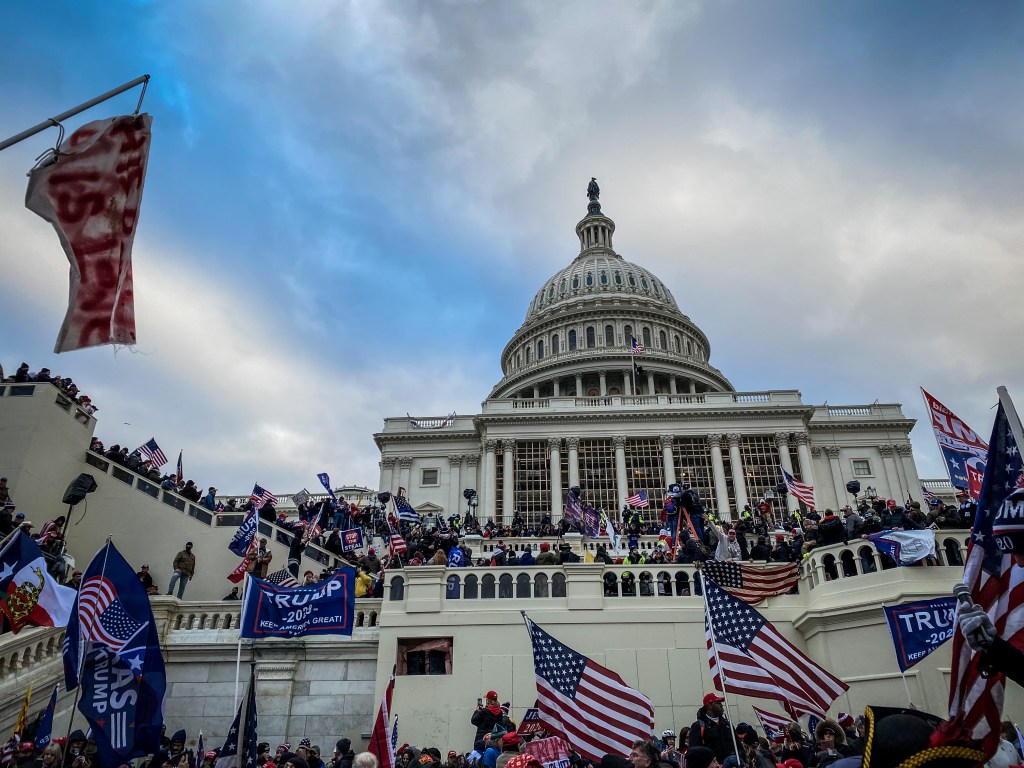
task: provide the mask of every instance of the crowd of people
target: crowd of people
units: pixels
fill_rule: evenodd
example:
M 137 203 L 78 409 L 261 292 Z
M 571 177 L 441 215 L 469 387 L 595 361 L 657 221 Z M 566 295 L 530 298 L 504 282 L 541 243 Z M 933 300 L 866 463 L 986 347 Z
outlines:
M 22 362 L 12 376 L 5 376 L 2 365 L 0 365 L 0 383 L 26 383 L 37 382 L 53 384 L 60 391 L 90 414 L 95 413 L 99 408 L 92 403 L 91 397 L 81 392 L 76 384 L 71 378 L 52 373 L 49 368 L 43 367 L 37 372 L 32 372 L 28 363 Z

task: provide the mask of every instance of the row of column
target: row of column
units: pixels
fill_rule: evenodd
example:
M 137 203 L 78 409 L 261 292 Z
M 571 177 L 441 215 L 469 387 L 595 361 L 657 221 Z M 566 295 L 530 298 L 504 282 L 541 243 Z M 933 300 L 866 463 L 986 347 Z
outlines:
M 882 460 L 882 471 L 873 473 L 873 482 L 880 484 L 879 480 L 884 480 L 890 497 L 899 499 L 920 496 L 920 488 L 914 486 L 918 484 L 912 456 L 912 445 L 908 444 L 890 444 L 877 446 Z M 840 447 L 835 446 L 814 447 L 813 455 L 817 457 L 824 453 L 828 460 L 837 504 L 841 507 L 850 502 L 851 498 L 846 489 L 846 482 L 840 461 Z
M 653 371 L 646 371 L 644 378 L 638 381 L 636 387 L 638 395 L 655 395 L 655 375 Z M 624 369 L 620 372 L 623 378 L 623 396 L 633 396 L 633 369 Z M 599 370 L 599 396 L 608 396 L 608 370 Z M 575 390 L 577 398 L 584 396 L 583 389 L 583 378 L 582 374 L 575 374 Z M 680 394 L 676 375 L 669 375 L 670 395 Z M 561 396 L 560 387 L 560 379 L 556 378 L 552 380 L 554 398 Z M 688 382 L 688 394 L 696 394 L 696 383 L 691 378 Z M 540 383 L 533 385 L 533 395 L 535 399 L 540 398 Z

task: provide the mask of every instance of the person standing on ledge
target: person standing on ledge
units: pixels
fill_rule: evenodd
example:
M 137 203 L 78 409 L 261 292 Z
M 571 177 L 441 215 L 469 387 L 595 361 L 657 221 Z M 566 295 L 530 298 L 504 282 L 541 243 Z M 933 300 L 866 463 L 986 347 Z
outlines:
M 170 579 L 168 587 L 167 596 L 173 593 L 175 585 L 177 584 L 177 598 L 182 599 L 185 588 L 189 580 L 193 577 L 195 570 L 195 557 L 192 553 L 193 542 L 187 542 L 184 550 L 179 551 L 175 557 L 172 566 L 174 572 Z
M 474 738 L 474 742 L 483 738 L 485 734 L 490 733 L 496 724 L 500 725 L 502 721 L 502 712 L 497 693 L 493 690 L 487 692 L 483 700 L 478 700 L 477 707 L 471 718 L 471 724 L 477 727 L 476 734 Z

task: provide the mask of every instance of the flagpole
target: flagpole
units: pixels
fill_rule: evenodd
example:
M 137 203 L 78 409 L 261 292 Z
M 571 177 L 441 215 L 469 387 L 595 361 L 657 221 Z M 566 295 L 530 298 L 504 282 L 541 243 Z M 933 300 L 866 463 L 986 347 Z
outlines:
M 1024 449 L 1024 432 L 1021 421 L 1008 392 L 1005 386 L 998 386 L 997 391 L 1000 401 L 1003 406 L 1011 432 L 1017 445 Z
M 716 642 L 710 608 L 707 598 L 706 585 L 708 580 L 705 574 L 701 573 L 702 587 L 701 591 L 703 599 L 708 630 L 711 635 L 713 652 L 714 652 L 716 665 L 721 679 L 723 697 L 727 714 L 729 710 L 729 703 L 726 691 L 726 688 L 724 667 L 721 662 Z M 739 765 L 743 765 L 744 761 L 740 756 L 740 752 L 736 737 L 735 728 L 730 724 L 730 730 L 737 760 Z
M 245 601 L 249 578 L 249 573 L 243 574 L 243 586 L 240 607 L 239 635 L 238 639 L 236 657 L 235 696 L 234 697 L 234 707 L 237 711 L 239 701 L 240 671 L 241 658 L 242 640 L 241 614 L 244 610 Z

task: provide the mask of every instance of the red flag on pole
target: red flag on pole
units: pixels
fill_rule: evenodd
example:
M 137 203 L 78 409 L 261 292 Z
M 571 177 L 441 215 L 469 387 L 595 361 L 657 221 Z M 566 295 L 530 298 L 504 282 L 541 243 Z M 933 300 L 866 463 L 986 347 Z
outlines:
M 31 171 L 25 206 L 53 224 L 70 263 L 70 293 L 68 309 L 54 348 L 57 353 L 104 344 L 136 344 L 136 337 L 131 257 L 149 153 L 152 117 L 146 114 L 109 118 L 85 124 L 62 143 L 48 161 Z
M 388 727 L 395 681 L 394 670 L 391 675 L 378 711 L 367 749 L 371 753 L 377 757 L 381 768 L 395 768 L 395 757 Z

